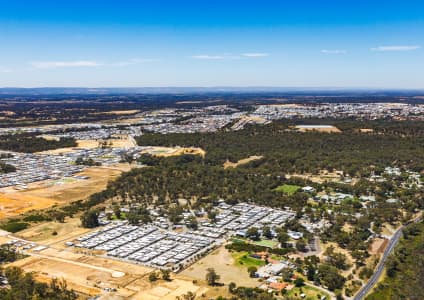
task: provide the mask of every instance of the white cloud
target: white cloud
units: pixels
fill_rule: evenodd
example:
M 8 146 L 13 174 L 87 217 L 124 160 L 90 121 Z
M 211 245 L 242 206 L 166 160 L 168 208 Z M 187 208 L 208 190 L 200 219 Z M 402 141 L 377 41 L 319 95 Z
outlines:
M 38 61 L 36 62 L 31 62 L 31 64 L 34 68 L 43 69 L 60 68 L 81 67 L 96 67 L 101 66 L 104 64 L 94 61 Z
M 225 59 L 225 56 L 219 55 L 195 55 L 191 57 L 195 59 L 212 60 L 218 60 Z
M 265 57 L 269 56 L 269 53 L 243 53 L 242 56 L 247 57 L 253 58 L 258 57 Z
M 372 48 L 371 47 L 371 51 L 385 52 L 390 51 L 412 51 L 421 48 L 421 46 L 413 45 L 400 45 L 402 46 L 396 45 L 398 46 L 380 46 Z
M 325 49 L 321 50 L 321 53 L 328 54 L 346 54 L 347 52 L 346 50 L 340 49 Z

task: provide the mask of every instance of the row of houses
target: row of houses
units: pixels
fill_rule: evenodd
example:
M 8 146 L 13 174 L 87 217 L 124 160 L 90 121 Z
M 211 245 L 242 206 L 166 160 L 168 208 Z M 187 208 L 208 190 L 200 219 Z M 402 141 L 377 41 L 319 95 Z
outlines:
M 115 221 L 100 230 L 90 233 L 77 239 L 77 241 L 67 245 L 83 248 L 105 251 L 107 256 L 113 257 L 127 261 L 141 264 L 152 267 L 168 269 L 173 271 L 177 271 L 192 263 L 218 245 L 221 241 L 204 236 L 197 232 L 176 233 L 171 231 L 161 230 L 152 225 L 135 226 L 129 225 L 124 221 Z

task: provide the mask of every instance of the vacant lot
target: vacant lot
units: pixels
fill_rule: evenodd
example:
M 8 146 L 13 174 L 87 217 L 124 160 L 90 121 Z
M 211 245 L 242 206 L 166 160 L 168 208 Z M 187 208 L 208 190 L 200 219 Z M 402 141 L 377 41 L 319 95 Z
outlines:
M 340 129 L 334 126 L 328 125 L 299 125 L 295 127 L 297 130 L 301 132 L 314 131 L 329 133 L 340 133 L 341 131 Z
M 78 254 L 68 251 L 57 250 L 53 248 L 49 248 L 39 253 L 35 253 L 27 252 L 31 256 L 11 264 L 19 266 L 27 272 L 34 272 L 39 279 L 43 281 L 48 281 L 54 278 L 65 278 L 69 287 L 87 295 L 96 295 L 101 293 L 102 288 L 109 287 L 113 287 L 117 289 L 117 295 L 124 297 L 129 297 L 139 292 L 139 290 L 126 287 L 137 280 L 147 280 L 146 275 L 150 273 L 152 269 L 142 266 L 125 263 L 103 258 Z
M 64 241 L 73 239 L 82 235 L 91 229 L 81 228 L 81 222 L 79 218 L 67 218 L 65 223 L 53 222 L 45 222 L 33 226 L 20 232 L 16 235 L 24 239 L 36 242 L 39 242 L 45 245 L 53 245 L 57 248 L 64 248 Z M 52 235 L 55 231 L 58 235 Z
M 122 164 L 112 167 L 95 167 L 87 169 L 76 175 L 89 176 L 88 180 L 74 179 L 54 181 L 46 181 L 28 184 L 29 190 L 18 191 L 11 188 L 4 189 L 0 193 L 0 218 L 13 217 L 32 210 L 38 210 L 47 208 L 55 205 L 59 205 L 86 198 L 92 194 L 101 191 L 106 188 L 108 181 L 118 177 L 122 172 L 130 169 L 129 164 Z
M 0 219 L 5 218 L 16 216 L 31 210 L 45 209 L 59 203 L 53 199 L 26 194 L 22 194 L 18 192 L 17 193 L 5 194 L 0 193 Z
M 227 284 L 231 282 L 235 282 L 241 286 L 255 287 L 260 284 L 254 279 L 249 277 L 246 267 L 237 265 L 234 259 L 227 249 L 223 246 L 222 246 L 197 262 L 182 272 L 180 274 L 198 280 L 204 280 L 208 268 L 213 268 L 216 270 L 217 274 L 221 276 L 220 282 Z
M 250 157 L 243 159 L 240 160 L 235 163 L 227 160 L 224 164 L 224 169 L 226 169 L 230 167 L 232 167 L 234 168 L 240 165 L 246 164 L 252 161 L 261 159 L 264 156 L 250 156 Z
M 161 281 L 154 284 L 150 284 L 132 296 L 130 299 L 157 300 L 175 300 L 179 296 L 186 294 L 190 291 L 199 295 L 207 292 L 209 288 L 195 284 L 189 279 L 183 279 L 177 278 L 170 281 Z
M 158 147 L 154 146 L 156 147 L 151 147 L 147 148 L 140 153 L 143 153 L 148 154 L 160 157 L 178 156 L 180 155 L 189 154 L 196 155 L 200 155 L 204 157 L 206 153 L 203 149 L 199 148 L 195 148 L 191 147 L 192 148 L 176 147 Z

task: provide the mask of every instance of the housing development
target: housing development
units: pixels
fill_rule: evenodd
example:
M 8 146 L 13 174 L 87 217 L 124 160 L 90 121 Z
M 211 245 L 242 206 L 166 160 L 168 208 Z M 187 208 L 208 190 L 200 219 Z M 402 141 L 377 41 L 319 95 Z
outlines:
M 222 299 L 247 293 L 268 299 L 364 299 L 382 291 L 384 285 L 377 283 L 383 272 L 391 272 L 398 245 L 405 243 L 405 236 L 418 234 L 422 216 L 424 194 L 422 143 L 424 105 L 413 97 L 400 103 L 397 99 L 372 102 L 360 96 L 356 100 L 308 102 L 308 98 L 285 100 L 272 96 L 273 100 L 239 99 L 233 103 L 224 96 L 220 100 L 191 101 L 171 100 L 163 107 L 137 108 L 138 101 L 128 111 L 123 103 L 121 109 L 106 110 L 108 104 L 89 121 L 68 122 L 59 119 L 54 125 L 35 120 L 25 126 L 7 125 L 0 128 L 0 182 L 1 250 L 14 258 L 3 262 L 6 268 L 17 267 L 36 275 L 37 280 L 48 282 L 61 277 L 80 299 Z M 1 275 L 1 288 L 9 289 L 8 272 Z M 46 115 L 63 106 L 60 102 L 42 110 Z M 0 121 L 6 124 L 14 120 L 6 118 Z M 86 119 L 83 109 L 79 117 Z

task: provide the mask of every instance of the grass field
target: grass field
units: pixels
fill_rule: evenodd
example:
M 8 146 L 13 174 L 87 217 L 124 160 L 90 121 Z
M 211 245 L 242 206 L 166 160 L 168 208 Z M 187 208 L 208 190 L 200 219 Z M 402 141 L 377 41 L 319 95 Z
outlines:
M 236 266 L 242 266 L 247 268 L 251 266 L 259 267 L 265 265 L 265 262 L 262 260 L 251 257 L 249 255 L 247 252 L 234 252 L 231 254 L 234 259 L 234 261 Z
M 257 241 L 253 242 L 253 244 L 266 247 L 271 248 L 277 247 L 278 243 L 277 241 L 267 240 L 260 240 L 262 241 Z
M 278 186 L 278 187 L 274 189 L 274 191 L 286 193 L 286 194 L 291 195 L 293 194 L 300 189 L 300 186 L 295 185 L 291 185 L 285 184 L 284 185 Z

